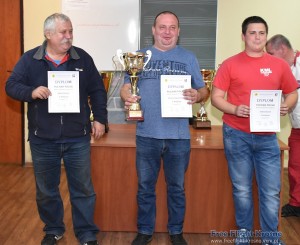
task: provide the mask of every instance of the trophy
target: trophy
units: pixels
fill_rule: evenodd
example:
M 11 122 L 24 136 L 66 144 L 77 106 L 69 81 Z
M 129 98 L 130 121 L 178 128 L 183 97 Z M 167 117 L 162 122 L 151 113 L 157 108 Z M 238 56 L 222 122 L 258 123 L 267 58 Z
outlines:
M 114 74 L 112 71 L 101 71 L 101 74 L 104 86 L 107 93 L 107 100 L 109 99 L 111 94 L 109 94 L 109 92 L 111 85 Z M 105 125 L 105 132 L 107 133 L 109 130 L 109 126 L 107 122 Z
M 111 71 L 102 71 L 100 72 L 102 77 L 102 78 L 105 89 L 108 94 L 110 87 L 112 80 L 113 76 L 113 72 Z
M 112 84 L 113 72 L 111 71 L 102 71 L 100 72 L 105 89 L 108 95 L 108 93 L 110 88 L 111 82 Z M 91 110 L 90 117 L 90 121 L 93 122 L 94 120 L 93 112 Z M 107 122 L 105 125 L 105 132 L 107 133 L 109 131 L 109 127 Z M 90 104 L 90 98 L 88 98 L 89 106 Z M 108 96 L 107 100 L 109 98 L 109 94 Z
M 142 71 L 147 64 L 150 60 L 152 54 L 150 50 L 147 50 L 145 54 L 141 52 L 132 52 L 122 53 L 121 49 L 117 50 L 117 56 L 125 71 L 127 71 L 127 72 L 130 77 L 131 88 L 131 92 L 133 96 L 138 96 L 138 89 L 137 85 L 138 81 L 138 77 L 137 74 Z M 129 121 L 142 121 L 144 120 L 143 113 L 139 101 L 135 102 L 135 104 L 134 102 L 126 112 L 126 120 Z M 144 62 L 145 57 L 147 58 L 146 62 Z
M 210 92 L 212 88 L 212 84 L 216 71 L 217 70 L 207 69 L 201 69 L 201 73 L 204 81 L 209 93 L 207 97 L 202 101 L 200 103 L 200 108 L 196 116 L 193 116 L 193 128 L 198 129 L 210 129 L 211 127 L 211 122 L 208 118 L 207 113 L 204 106 L 210 95 Z

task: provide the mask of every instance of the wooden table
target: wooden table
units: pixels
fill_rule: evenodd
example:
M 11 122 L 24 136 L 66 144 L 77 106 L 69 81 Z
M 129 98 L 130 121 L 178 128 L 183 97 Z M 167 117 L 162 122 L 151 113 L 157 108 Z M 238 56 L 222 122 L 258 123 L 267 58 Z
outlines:
M 186 190 L 186 213 L 184 227 L 184 232 L 193 233 L 209 233 L 213 230 L 220 231 L 227 231 L 236 229 L 234 215 L 234 208 L 231 183 L 229 178 L 223 146 L 222 131 L 222 126 L 212 126 L 212 128 L 203 130 L 190 129 L 191 135 L 191 147 L 190 164 L 186 174 L 185 188 Z M 110 131 L 101 139 L 97 141 L 91 140 L 92 176 L 97 197 L 95 216 L 95 221 L 102 231 L 136 231 L 137 213 L 137 204 L 136 200 L 137 186 L 137 178 L 135 164 L 135 124 L 117 124 L 115 125 L 110 125 Z M 162 169 L 160 173 L 156 189 L 157 199 L 156 232 L 166 232 L 167 218 L 166 193 L 166 188 Z M 255 229 L 259 229 L 258 218 L 258 209 L 257 194 L 254 194 L 255 214 Z M 289 148 L 286 145 L 279 141 L 281 150 L 281 159 L 283 164 L 283 152 Z M 254 192 L 258 191 L 255 184 Z

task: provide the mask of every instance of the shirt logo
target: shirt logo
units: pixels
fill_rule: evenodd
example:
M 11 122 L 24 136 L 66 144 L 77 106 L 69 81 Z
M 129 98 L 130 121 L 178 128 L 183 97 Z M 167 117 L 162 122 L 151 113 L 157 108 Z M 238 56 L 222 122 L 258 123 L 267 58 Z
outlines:
M 272 73 L 272 72 L 270 68 L 261 68 L 260 71 L 260 73 L 267 77 L 268 76 L 270 76 L 268 75 Z

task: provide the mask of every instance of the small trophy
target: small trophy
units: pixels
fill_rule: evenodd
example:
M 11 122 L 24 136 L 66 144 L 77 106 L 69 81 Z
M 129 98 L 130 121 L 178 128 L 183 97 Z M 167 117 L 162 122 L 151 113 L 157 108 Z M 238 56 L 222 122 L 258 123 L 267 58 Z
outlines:
M 109 94 L 109 92 L 112 82 L 114 74 L 112 71 L 101 71 L 101 74 L 104 86 L 107 93 L 107 100 L 108 100 L 111 94 Z M 107 133 L 109 130 L 109 126 L 107 122 L 105 125 L 105 132 Z
M 207 113 L 204 106 L 210 95 L 210 92 L 212 88 L 212 84 L 216 71 L 217 70 L 207 69 L 201 69 L 201 73 L 204 81 L 209 93 L 207 97 L 201 102 L 200 103 L 200 108 L 196 116 L 193 116 L 193 128 L 198 129 L 210 129 L 211 127 L 211 122 L 208 118 Z
M 117 50 L 117 58 L 118 56 L 120 62 L 123 66 L 125 71 L 130 75 L 131 88 L 131 92 L 133 96 L 138 96 L 138 87 L 137 89 L 138 78 L 137 74 L 142 71 L 147 64 L 150 60 L 152 54 L 150 50 L 147 50 L 145 54 L 141 52 L 132 52 L 122 53 L 121 49 Z M 134 102 L 126 112 L 126 120 L 129 121 L 142 121 L 144 120 L 143 113 L 139 101 L 135 102 L 135 104 Z M 145 63 L 144 61 L 145 57 L 147 57 L 147 61 Z
M 100 72 L 105 89 L 108 95 L 108 92 L 110 88 L 112 81 L 113 76 L 113 72 L 109 71 L 102 71 Z M 93 112 L 91 110 L 90 115 L 90 121 L 93 122 L 94 120 Z M 105 125 L 105 132 L 107 133 L 109 131 L 109 127 L 107 122 Z M 88 102 L 91 107 L 90 102 L 90 98 L 88 98 Z M 109 98 L 108 96 L 107 100 Z
M 111 85 L 113 76 L 114 75 L 113 73 L 115 72 L 111 71 L 101 71 L 101 74 L 104 86 L 107 93 L 108 93 Z

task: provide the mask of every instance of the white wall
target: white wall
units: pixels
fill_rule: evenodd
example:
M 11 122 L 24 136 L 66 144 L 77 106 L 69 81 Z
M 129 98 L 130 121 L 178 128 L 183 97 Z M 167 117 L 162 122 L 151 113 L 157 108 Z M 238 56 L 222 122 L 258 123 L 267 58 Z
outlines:
M 250 0 L 218 0 L 218 7 L 217 34 L 216 59 L 216 66 L 221 63 L 225 59 L 243 50 L 244 48 L 241 38 L 241 24 L 244 19 L 252 15 L 258 15 L 264 18 L 267 22 L 269 26 L 269 37 L 275 34 L 280 33 L 286 35 L 290 40 L 295 49 L 300 49 L 300 28 L 298 15 L 299 16 L 300 0 Z M 24 47 L 25 51 L 42 43 L 43 39 L 43 22 L 46 17 L 55 12 L 60 12 L 61 8 L 61 4 L 60 0 L 24 0 Z M 210 105 L 210 101 L 207 104 L 207 110 L 213 125 L 222 125 L 221 113 Z M 287 116 L 281 120 L 282 125 L 282 129 L 278 136 L 285 144 L 289 135 L 290 125 Z M 26 153 L 25 162 L 31 162 L 31 156 L 28 145 L 26 145 Z M 74 37 L 76 40 L 76 30 L 74 30 Z

